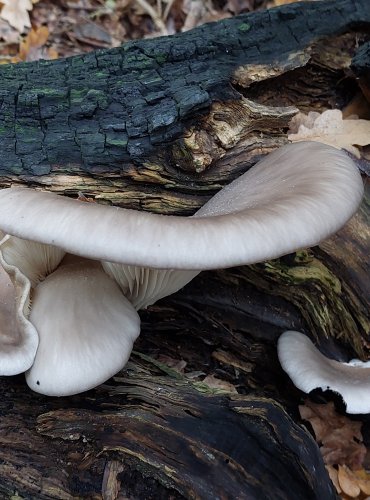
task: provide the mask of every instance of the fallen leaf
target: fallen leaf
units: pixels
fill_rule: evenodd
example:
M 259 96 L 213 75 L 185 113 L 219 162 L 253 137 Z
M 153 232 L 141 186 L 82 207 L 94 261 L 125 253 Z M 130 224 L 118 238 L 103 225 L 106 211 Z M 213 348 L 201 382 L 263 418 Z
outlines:
M 87 197 L 83 192 L 79 191 L 78 194 L 77 200 L 79 201 L 91 203 L 96 203 L 95 199 L 91 197 Z
M 183 26 L 182 31 L 186 31 L 194 28 L 200 23 L 202 18 L 206 15 L 207 11 L 206 4 L 205 6 L 203 0 L 184 0 L 183 6 L 183 10 L 186 14 L 186 18 Z
M 302 0 L 273 0 L 273 5 L 275 6 L 279 6 L 295 2 L 300 1 Z
M 174 359 L 168 356 L 164 355 L 159 355 L 158 360 L 159 361 L 165 364 L 176 371 L 183 374 L 184 372 L 185 367 L 187 366 L 187 362 L 183 360 Z
M 358 484 L 362 492 L 366 495 L 370 495 L 370 474 L 368 473 L 363 469 L 356 471 L 354 471 L 355 476 L 358 478 Z
M 77 40 L 94 46 L 101 47 L 109 47 L 112 42 L 112 38 L 110 34 L 100 26 L 96 23 L 91 21 L 85 21 L 78 24 L 74 27 L 73 33 Z
M 49 29 L 45 26 L 35 29 L 31 29 L 27 36 L 20 44 L 18 60 L 14 60 L 13 62 L 26 61 L 35 61 L 41 59 L 46 59 L 48 60 L 57 58 L 58 56 L 57 52 L 53 49 L 44 47 L 44 46 L 48 39 L 49 33 Z
M 32 26 L 31 25 L 29 14 L 33 7 L 33 4 L 31 0 L 0 0 L 3 5 L 0 15 L 1 18 L 5 20 L 20 33 L 24 32 L 24 28 L 28 28 Z
M 182 31 L 186 31 L 207 22 L 216 21 L 229 17 L 230 17 L 230 13 L 225 11 L 219 11 L 214 8 L 212 1 L 194 0 L 184 0 L 183 2 L 182 9 L 186 16 L 182 29 Z
M 0 19 L 0 40 L 2 40 L 8 44 L 17 44 L 19 43 L 20 35 L 18 31 L 15 28 L 11 27 L 9 23 L 3 19 Z
M 353 472 L 346 466 L 340 466 L 339 464 L 338 471 L 338 482 L 343 492 L 351 498 L 355 498 L 359 496 L 361 492 L 361 490 L 358 484 L 357 479 Z
M 292 142 L 297 142 L 306 140 L 315 141 L 330 145 L 338 149 L 345 149 L 350 152 L 358 158 L 360 158 L 360 150 L 355 146 L 365 146 L 370 144 L 370 120 L 356 119 L 347 119 L 343 120 L 342 112 L 339 110 L 326 110 L 322 114 L 315 112 L 311 112 L 307 115 L 300 113 L 294 116 L 290 123 L 290 128 L 288 134 L 288 139 Z
M 361 469 L 366 455 L 366 447 L 364 446 L 361 431 L 362 422 L 356 421 L 352 421 L 348 417 L 338 414 L 335 410 L 333 402 L 325 404 L 315 404 L 308 400 L 303 405 L 299 406 L 301 418 L 308 421 L 312 426 L 324 460 L 326 465 L 332 465 L 337 464 L 349 466 L 353 470 Z
M 253 10 L 253 5 L 252 0 L 228 0 L 226 4 L 223 9 L 224 11 L 228 11 L 235 15 L 239 15 L 242 12 L 250 11 Z
M 203 379 L 202 383 L 205 384 L 212 389 L 214 389 L 224 391 L 230 393 L 237 393 L 237 391 L 234 385 L 226 381 L 217 378 L 212 375 L 209 375 Z
M 330 465 L 325 465 L 326 468 L 330 478 L 338 494 L 339 494 L 342 492 L 341 488 L 339 484 L 338 477 L 338 470 L 334 468 L 334 467 Z

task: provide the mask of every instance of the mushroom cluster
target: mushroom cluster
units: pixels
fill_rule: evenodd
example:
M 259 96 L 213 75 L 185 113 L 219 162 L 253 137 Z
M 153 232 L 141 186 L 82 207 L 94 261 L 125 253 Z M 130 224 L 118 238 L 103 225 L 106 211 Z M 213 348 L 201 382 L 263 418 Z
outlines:
M 319 143 L 305 142 L 285 146 L 269 155 L 240 177 L 221 190 L 192 217 L 165 216 L 80 201 L 30 189 L 14 188 L 0 190 L 0 229 L 4 234 L 0 242 L 0 262 L 3 268 L 0 275 L 0 375 L 11 375 L 26 372 L 27 383 L 33 390 L 48 395 L 58 396 L 75 394 L 95 387 L 119 371 L 127 361 L 140 330 L 140 321 L 137 311 L 182 288 L 202 270 L 222 268 L 265 261 L 318 243 L 341 228 L 357 209 L 363 195 L 363 184 L 356 166 L 344 152 Z

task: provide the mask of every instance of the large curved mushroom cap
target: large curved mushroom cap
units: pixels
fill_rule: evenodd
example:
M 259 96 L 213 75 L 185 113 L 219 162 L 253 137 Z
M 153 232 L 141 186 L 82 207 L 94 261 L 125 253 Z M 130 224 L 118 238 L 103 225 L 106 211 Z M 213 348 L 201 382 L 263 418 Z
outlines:
M 73 394 L 90 388 L 104 381 L 125 365 L 139 331 L 139 318 L 135 310 L 150 304 L 182 287 L 201 270 L 253 263 L 276 257 L 317 243 L 339 229 L 352 215 L 359 205 L 363 191 L 362 181 L 355 165 L 345 153 L 318 143 L 297 143 L 277 150 L 217 194 L 192 217 L 163 216 L 89 203 L 27 189 L 13 188 L 0 190 L 0 229 L 9 234 L 0 243 L 0 263 L 17 278 L 15 282 L 22 285 L 21 301 L 16 303 L 22 323 L 37 329 L 40 341 L 34 362 L 27 375 L 27 381 L 34 390 L 51 395 Z M 29 318 L 25 305 L 32 290 L 32 307 Z
M 28 189 L 13 188 L 0 191 L 0 229 L 18 237 L 59 247 L 67 252 L 99 260 L 153 268 L 195 270 L 222 268 L 257 262 L 278 257 L 301 248 L 314 245 L 338 230 L 356 211 L 363 194 L 363 184 L 359 173 L 353 162 L 344 152 L 316 142 L 289 144 L 269 155 L 243 175 L 223 189 L 192 217 L 163 216 L 78 201 Z
M 362 363 L 356 360 L 348 363 L 343 363 L 327 358 L 318 350 L 307 336 L 295 331 L 286 331 L 280 337 L 278 343 L 278 355 L 282 367 L 292 380 L 295 386 L 304 392 L 309 393 L 315 389 L 330 390 L 341 395 L 346 405 L 346 411 L 353 414 L 370 413 L 370 368 L 369 363 Z

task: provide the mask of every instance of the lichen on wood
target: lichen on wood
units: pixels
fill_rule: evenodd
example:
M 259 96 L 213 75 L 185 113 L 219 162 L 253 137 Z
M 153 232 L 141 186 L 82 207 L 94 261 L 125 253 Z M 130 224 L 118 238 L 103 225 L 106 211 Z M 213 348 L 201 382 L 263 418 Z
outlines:
M 69 398 L 49 398 L 29 392 L 22 377 L 0 379 L 0 496 L 40 500 L 60 499 L 175 498 L 308 498 L 324 500 L 336 498 L 317 448 L 308 431 L 301 424 L 296 408 L 302 397 L 279 367 L 275 341 L 285 329 L 301 330 L 316 340 L 328 355 L 367 357 L 369 350 L 369 285 L 368 280 L 369 212 L 368 193 L 360 212 L 343 231 L 318 247 L 256 266 L 202 273 L 183 290 L 141 312 L 142 333 L 127 368 L 98 389 Z M 296 110 L 320 110 L 343 105 L 358 91 L 358 81 L 348 68 L 358 45 L 367 39 L 370 26 L 370 4 L 365 0 L 331 0 L 322 2 L 302 3 L 228 20 L 173 37 L 132 42 L 121 47 L 64 60 L 0 67 L 0 185 L 21 184 L 75 197 L 79 190 L 100 202 L 161 213 L 191 214 L 220 188 L 242 173 L 267 153 L 286 142 L 287 122 Z M 207 374 L 215 377 L 239 393 L 222 393 L 202 382 Z M 176 373 L 159 355 L 185 363 L 185 370 Z

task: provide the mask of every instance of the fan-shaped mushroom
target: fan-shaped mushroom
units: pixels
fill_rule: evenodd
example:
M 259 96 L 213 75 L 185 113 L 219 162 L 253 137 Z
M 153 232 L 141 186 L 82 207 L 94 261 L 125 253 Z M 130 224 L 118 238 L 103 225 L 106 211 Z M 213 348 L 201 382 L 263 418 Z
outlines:
M 123 367 L 139 332 L 139 321 L 136 311 L 181 288 L 202 270 L 254 263 L 278 257 L 301 248 L 314 245 L 339 229 L 356 211 L 363 193 L 362 181 L 355 165 L 345 153 L 318 143 L 297 143 L 282 148 L 269 155 L 239 178 L 221 190 L 192 217 L 164 216 L 79 201 L 29 189 L 12 188 L 0 191 L 0 228 L 7 234 L 0 243 L 0 261 L 19 289 L 17 312 L 22 310 L 22 321 L 32 333 L 33 341 L 39 344 L 34 362 L 27 374 L 27 380 L 33 389 L 51 395 L 73 394 L 95 386 Z M 4 373 L 5 354 L 0 344 L 0 373 Z M 29 313 L 27 306 L 31 290 L 32 307 Z M 115 355 L 110 360 L 108 351 Z
M 347 363 L 328 358 L 321 353 L 307 336 L 295 331 L 286 331 L 280 337 L 278 343 L 278 352 L 280 363 L 293 382 L 295 386 L 307 394 L 316 389 L 329 390 L 341 395 L 346 406 L 346 411 L 351 414 L 370 413 L 370 399 L 368 395 L 370 387 L 370 363 L 353 360 Z

